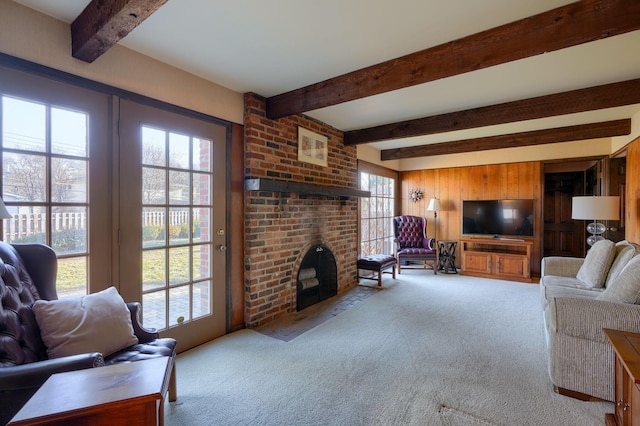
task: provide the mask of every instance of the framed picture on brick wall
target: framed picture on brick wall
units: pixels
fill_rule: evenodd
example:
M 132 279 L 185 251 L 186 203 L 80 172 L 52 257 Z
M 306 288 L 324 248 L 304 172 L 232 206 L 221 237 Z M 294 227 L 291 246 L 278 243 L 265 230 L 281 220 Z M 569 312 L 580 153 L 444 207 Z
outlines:
M 298 160 L 304 162 L 310 163 L 322 166 L 327 167 L 328 143 L 328 138 L 317 133 L 311 131 L 302 127 L 298 127 Z

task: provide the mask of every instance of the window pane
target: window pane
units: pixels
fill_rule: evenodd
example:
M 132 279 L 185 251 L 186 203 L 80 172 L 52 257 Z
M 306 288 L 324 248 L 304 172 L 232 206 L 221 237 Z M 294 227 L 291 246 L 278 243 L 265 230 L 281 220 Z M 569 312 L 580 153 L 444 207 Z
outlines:
M 51 112 L 52 152 L 56 154 L 65 154 L 63 155 L 87 157 L 87 140 L 88 136 L 87 129 L 87 114 L 55 108 L 51 108 Z
M 51 245 L 57 254 L 74 254 L 87 252 L 87 211 L 86 207 L 52 207 L 51 224 L 51 237 L 52 242 Z
M 188 172 L 169 171 L 169 203 L 172 204 L 182 204 L 180 205 L 188 204 L 190 200 L 190 176 Z
M 193 242 L 207 242 L 211 241 L 211 228 L 210 230 L 211 209 L 207 208 L 193 208 Z
M 206 205 L 210 204 L 211 180 L 211 175 L 206 174 L 193 173 L 193 204 L 198 205 Z
M 166 202 L 166 171 L 162 169 L 143 167 L 142 170 L 142 200 L 143 204 L 160 204 Z
M 166 329 L 166 290 L 161 290 L 143 295 L 142 300 L 144 308 L 143 311 L 143 325 L 145 328 Z
M 143 126 L 142 129 L 142 163 L 146 165 L 162 166 L 166 166 L 166 143 L 165 139 L 166 135 L 164 131 Z
M 3 194 L 12 194 L 17 201 L 46 202 L 46 156 L 12 153 L 3 152 Z
M 173 326 L 190 320 L 189 310 L 190 299 L 189 290 L 190 286 L 181 286 L 181 287 L 169 289 L 169 311 L 170 309 L 169 318 L 169 326 Z
M 189 208 L 169 208 L 169 245 L 184 244 L 188 244 L 190 236 L 189 233 L 189 218 L 190 212 Z
M 143 208 L 142 215 L 143 231 L 143 246 L 144 248 L 164 245 L 166 236 L 165 208 Z
M 207 315 L 211 314 L 211 281 L 205 281 L 204 282 L 194 283 L 193 288 L 192 304 L 193 308 L 193 318 L 195 319 Z
M 212 141 L 204 139 L 194 138 L 193 141 L 193 170 L 206 171 L 211 171 L 211 163 L 210 159 L 212 150 Z
M 189 259 L 190 248 L 187 246 L 183 247 L 178 247 L 169 249 L 169 284 L 171 285 L 187 283 L 190 278 L 190 257 Z
M 46 107 L 41 104 L 21 100 L 5 96 L 3 96 L 2 123 L 3 148 L 8 148 L 42 152 L 46 151 Z
M 58 269 L 56 287 L 59 298 L 83 295 L 87 294 L 87 268 L 88 256 L 82 256 L 80 257 L 62 258 L 58 259 Z
M 170 133 L 169 138 L 169 166 L 174 168 L 189 169 L 189 149 L 190 145 L 188 136 Z
M 64 158 L 52 158 L 52 191 L 51 198 L 53 202 L 87 202 L 87 166 L 88 164 L 86 160 L 72 160 Z
M 148 250 L 143 252 L 142 260 L 143 268 L 142 277 L 143 291 L 146 291 L 159 288 L 164 288 L 166 281 L 166 249 L 157 249 L 155 250 Z
M 46 207 L 38 206 L 18 205 L 20 206 L 12 206 L 8 207 L 9 212 L 13 214 L 13 218 L 4 220 L 4 241 L 8 243 L 38 243 L 47 244 L 47 220 Z
M 197 245 L 193 247 L 193 280 L 197 280 L 211 277 L 211 249 L 209 245 Z

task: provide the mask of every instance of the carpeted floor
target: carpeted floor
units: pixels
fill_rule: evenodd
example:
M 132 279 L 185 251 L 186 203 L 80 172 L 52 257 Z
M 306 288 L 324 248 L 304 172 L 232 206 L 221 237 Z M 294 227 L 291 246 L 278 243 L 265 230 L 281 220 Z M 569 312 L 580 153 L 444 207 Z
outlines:
M 383 289 L 287 342 L 252 330 L 236 332 L 179 355 L 177 362 L 178 402 L 166 404 L 166 424 L 171 425 L 510 425 L 602 425 L 605 412 L 613 412 L 613 403 L 583 402 L 554 393 L 547 374 L 542 319 L 537 285 L 442 274 L 435 276 L 429 271 L 413 270 L 404 272 L 395 280 L 385 276 Z

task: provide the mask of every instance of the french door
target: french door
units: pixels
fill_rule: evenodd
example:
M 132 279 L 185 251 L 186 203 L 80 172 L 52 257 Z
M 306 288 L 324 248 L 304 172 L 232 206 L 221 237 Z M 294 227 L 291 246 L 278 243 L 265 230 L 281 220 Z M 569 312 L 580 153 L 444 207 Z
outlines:
M 226 325 L 226 126 L 210 121 L 193 118 L 124 100 L 120 100 L 120 131 L 119 211 L 119 273 L 120 291 L 127 300 L 141 300 L 143 308 L 143 323 L 145 327 L 158 329 L 162 335 L 176 337 L 180 351 L 225 334 Z

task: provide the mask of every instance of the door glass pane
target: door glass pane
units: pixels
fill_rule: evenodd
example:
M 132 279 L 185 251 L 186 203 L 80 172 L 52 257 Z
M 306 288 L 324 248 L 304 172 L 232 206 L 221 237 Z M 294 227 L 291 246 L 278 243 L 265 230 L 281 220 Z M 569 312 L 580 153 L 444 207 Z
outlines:
M 148 250 L 143 252 L 142 261 L 143 268 L 142 277 L 143 290 L 151 290 L 165 287 L 166 273 L 166 249 L 155 249 L 153 250 Z
M 190 311 L 190 293 L 189 295 L 190 286 L 181 286 L 176 288 L 171 288 L 169 291 L 169 326 L 174 326 L 182 323 L 188 320 L 191 316 L 189 315 Z
M 166 148 L 165 137 L 166 135 L 164 131 L 144 126 L 142 129 L 142 164 L 146 165 L 161 166 L 166 166 Z
M 142 210 L 142 230 L 143 246 L 144 248 L 161 246 L 165 244 L 166 233 L 165 208 L 144 207 Z
M 18 149 L 22 150 L 44 152 L 46 149 L 46 109 L 45 105 L 33 102 L 20 100 L 3 95 L 2 124 L 3 148 Z
M 206 205 L 210 204 L 211 181 L 211 177 L 209 174 L 195 173 L 193 175 L 193 204 L 198 205 Z
M 193 273 L 193 280 L 198 280 L 210 277 L 211 275 L 211 249 L 210 245 L 194 245 L 193 248 Z
M 52 158 L 51 165 L 51 169 L 52 179 L 51 198 L 53 202 L 67 203 L 72 202 L 81 202 L 83 203 L 87 201 L 87 170 L 88 162 L 85 160 L 74 160 L 66 158 Z
M 188 136 L 170 133 L 169 138 L 169 166 L 173 168 L 189 169 L 189 155 L 190 145 Z
M 169 249 L 169 284 L 172 285 L 185 283 L 189 281 L 190 261 L 189 253 L 191 248 L 187 247 L 178 247 Z
M 211 209 L 209 208 L 199 207 L 201 208 L 193 208 L 193 242 L 207 242 L 211 241 L 211 224 Z
M 166 328 L 166 290 L 161 290 L 143 294 L 142 299 L 142 303 L 144 307 L 143 311 L 143 323 L 146 328 L 154 328 L 158 330 Z
M 211 166 L 212 161 L 210 157 L 212 152 L 212 141 L 205 139 L 197 138 L 193 137 L 193 170 L 204 171 L 212 171 Z
M 8 200 L 7 194 L 13 195 L 16 201 L 27 202 L 46 202 L 46 173 L 47 167 L 46 163 L 47 157 L 42 155 L 34 155 L 23 153 L 15 153 L 3 152 L 3 199 Z
M 87 252 L 87 211 L 86 207 L 53 207 L 51 217 L 51 247 L 59 254 L 75 254 Z
M 143 190 L 142 198 L 144 203 L 149 204 L 163 204 L 166 200 L 166 171 L 163 169 L 144 167 L 142 169 L 142 192 Z
M 169 174 L 169 200 L 170 204 L 189 204 L 190 200 L 190 176 L 188 172 L 170 171 Z
M 193 317 L 196 318 L 211 314 L 211 281 L 207 280 L 208 281 L 199 282 L 194 284 L 193 287 L 192 305 L 193 307 Z
M 189 224 L 190 208 L 169 208 L 169 245 L 188 244 L 190 236 L 189 229 Z
M 86 114 L 57 108 L 51 108 L 52 153 L 83 157 L 87 157 L 87 143 L 88 139 L 87 128 L 87 124 L 88 118 Z

